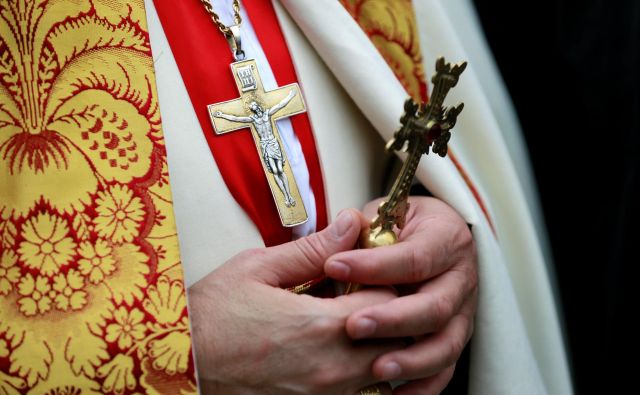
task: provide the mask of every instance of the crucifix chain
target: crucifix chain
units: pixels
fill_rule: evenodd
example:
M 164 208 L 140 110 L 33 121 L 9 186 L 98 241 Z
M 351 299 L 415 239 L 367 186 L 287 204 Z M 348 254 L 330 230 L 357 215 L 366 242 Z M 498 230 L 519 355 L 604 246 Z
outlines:
M 222 23 L 218 14 L 214 10 L 209 0 L 200 0 L 204 7 L 214 23 L 224 35 L 228 37 L 228 36 L 232 35 L 230 28 Z M 234 17 L 234 21 L 237 26 L 241 25 L 242 19 L 240 13 L 240 5 L 239 0 L 233 0 Z

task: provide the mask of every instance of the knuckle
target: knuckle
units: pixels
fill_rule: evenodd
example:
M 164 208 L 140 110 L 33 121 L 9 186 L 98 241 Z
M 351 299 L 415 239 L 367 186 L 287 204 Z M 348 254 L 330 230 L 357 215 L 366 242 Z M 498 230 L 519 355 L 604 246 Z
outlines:
M 400 313 L 396 311 L 390 311 L 385 314 L 381 317 L 379 317 L 378 321 L 381 327 L 387 331 L 391 333 L 396 333 L 404 327 L 405 321 Z
M 326 241 L 316 233 L 307 237 L 304 237 L 294 241 L 293 244 L 297 249 L 307 260 L 312 261 L 316 261 L 327 255 L 327 250 Z
M 224 265 L 218 269 L 221 273 L 225 273 L 225 275 L 235 279 L 254 272 L 255 267 L 265 260 L 269 253 L 267 248 L 255 248 L 249 249 L 240 252 L 228 261 L 229 265 Z
M 471 248 L 474 244 L 473 236 L 471 230 L 464 221 L 457 221 L 459 222 L 454 233 L 454 239 L 457 245 L 463 246 L 469 248 Z
M 475 242 L 472 238 L 469 244 L 457 249 L 458 252 L 454 258 L 456 262 L 454 269 L 459 271 L 464 275 L 465 279 L 466 290 L 470 293 L 476 292 L 478 287 L 479 281 L 477 258 L 477 252 Z
M 479 289 L 479 279 L 476 271 L 473 273 L 475 274 L 470 277 L 469 282 L 469 287 L 470 291 L 469 293 L 473 299 L 473 304 L 475 305 L 477 304 L 477 300 Z
M 449 229 L 451 246 L 453 251 L 461 251 L 468 255 L 471 252 L 475 253 L 475 242 L 470 228 L 466 222 L 460 218 L 456 218 L 449 221 L 447 225 Z
M 253 248 L 242 251 L 236 255 L 233 259 L 237 261 L 243 262 L 247 262 L 247 263 L 256 261 L 261 259 L 266 253 L 266 249 L 262 248 Z
M 479 279 L 477 267 L 474 265 L 459 265 L 454 269 L 458 272 L 462 279 L 462 287 L 461 291 L 466 295 L 470 297 L 475 299 L 477 296 L 479 285 Z
M 411 280 L 417 282 L 424 280 L 430 277 L 432 267 L 431 263 L 432 261 L 430 252 L 424 248 L 415 248 L 411 248 L 411 249 L 407 259 L 409 274 Z
M 457 337 L 448 340 L 447 350 L 447 354 L 445 357 L 445 366 L 453 365 L 457 362 L 461 355 L 466 345 L 466 339 Z
M 453 314 L 455 306 L 454 302 L 450 298 L 443 296 L 434 299 L 433 304 L 433 323 L 436 329 L 440 329 L 446 325 L 450 320 Z
M 474 265 L 470 270 L 467 275 L 467 289 L 469 294 L 477 301 L 477 296 L 479 288 L 479 278 L 477 269 Z
M 309 376 L 309 383 L 312 388 L 320 393 L 325 392 L 322 390 L 326 390 L 341 386 L 340 384 L 348 380 L 348 373 L 349 369 L 347 369 L 341 364 L 333 364 L 330 366 L 326 366 L 321 369 L 317 369 Z
M 344 320 L 333 317 L 327 316 L 320 316 L 314 320 L 309 330 L 309 335 L 312 338 L 335 338 L 341 332 L 344 325 Z
M 472 234 L 470 229 L 465 225 L 463 226 L 457 226 L 452 232 L 450 238 L 449 250 L 456 253 L 457 257 L 458 256 L 475 259 L 476 253 L 475 241 Z
M 447 383 L 448 385 L 449 381 L 453 378 L 455 371 L 456 367 L 456 363 L 452 364 L 454 365 L 447 367 L 443 373 Z
M 387 267 L 386 262 L 371 252 L 366 251 L 364 255 L 359 255 L 357 259 L 353 259 L 348 262 L 355 275 L 361 276 L 367 279 L 380 279 L 386 277 Z

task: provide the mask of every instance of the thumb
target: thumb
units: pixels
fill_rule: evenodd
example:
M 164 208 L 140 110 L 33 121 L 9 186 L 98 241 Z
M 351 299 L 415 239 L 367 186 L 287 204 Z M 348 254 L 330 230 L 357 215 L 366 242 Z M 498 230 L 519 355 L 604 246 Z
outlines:
M 321 231 L 300 239 L 274 247 L 263 249 L 256 261 L 257 265 L 253 269 L 253 274 L 262 282 L 277 287 L 287 287 L 297 285 L 324 275 L 324 265 L 326 260 L 335 253 L 352 249 L 356 244 L 360 230 L 359 213 L 353 209 L 341 211 L 335 221 L 329 226 Z

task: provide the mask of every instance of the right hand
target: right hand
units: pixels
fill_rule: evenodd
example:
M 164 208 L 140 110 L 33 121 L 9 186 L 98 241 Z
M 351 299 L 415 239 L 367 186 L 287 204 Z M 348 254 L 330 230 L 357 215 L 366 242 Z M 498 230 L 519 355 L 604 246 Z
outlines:
M 367 289 L 357 293 L 332 299 L 323 299 L 294 294 L 281 288 L 299 284 L 322 275 L 325 262 L 332 254 L 353 248 L 360 232 L 360 224 L 357 213 L 348 210 L 343 212 L 331 226 L 321 232 L 280 246 L 243 252 L 189 288 L 189 300 L 196 364 L 203 394 L 313 394 L 352 395 L 362 388 L 377 382 L 371 371 L 372 362 L 380 355 L 403 346 L 396 341 L 381 341 L 357 344 L 348 338 L 345 328 L 346 318 L 354 312 L 365 307 L 390 301 L 396 296 L 387 288 Z

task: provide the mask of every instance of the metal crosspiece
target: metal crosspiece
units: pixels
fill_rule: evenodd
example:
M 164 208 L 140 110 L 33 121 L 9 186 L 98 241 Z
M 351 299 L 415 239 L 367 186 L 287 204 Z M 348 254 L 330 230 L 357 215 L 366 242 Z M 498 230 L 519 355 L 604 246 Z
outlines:
M 443 102 L 450 89 L 456 85 L 462 72 L 466 69 L 467 63 L 463 62 L 453 65 L 445 62 L 444 57 L 439 57 L 436 62 L 436 72 L 432 78 L 433 90 L 429 103 L 417 103 L 410 98 L 405 101 L 404 108 L 404 113 L 400 119 L 401 125 L 386 146 L 386 151 L 393 151 L 404 150 L 408 155 L 399 174 L 393 185 L 387 198 L 379 205 L 377 215 L 371 222 L 369 227 L 361 234 L 360 246 L 364 248 L 372 248 L 395 244 L 398 240 L 393 227 L 403 228 L 409 206 L 408 198 L 411 186 L 420 160 L 423 154 L 428 154 L 430 150 L 442 157 L 446 156 L 448 149 L 448 143 L 451 137 L 451 129 L 455 126 L 458 116 L 464 107 L 462 103 L 452 107 L 443 107 Z M 357 284 L 351 283 L 346 286 L 346 293 L 355 292 L 361 287 Z
M 231 63 L 232 72 L 241 97 L 236 99 L 209 105 L 208 109 L 215 133 L 219 135 L 249 127 L 261 159 L 262 166 L 267 179 L 283 225 L 289 227 L 301 224 L 309 219 L 292 171 L 288 163 L 286 153 L 275 121 L 307 111 L 297 83 L 291 84 L 269 91 L 265 91 L 255 61 L 251 59 Z

